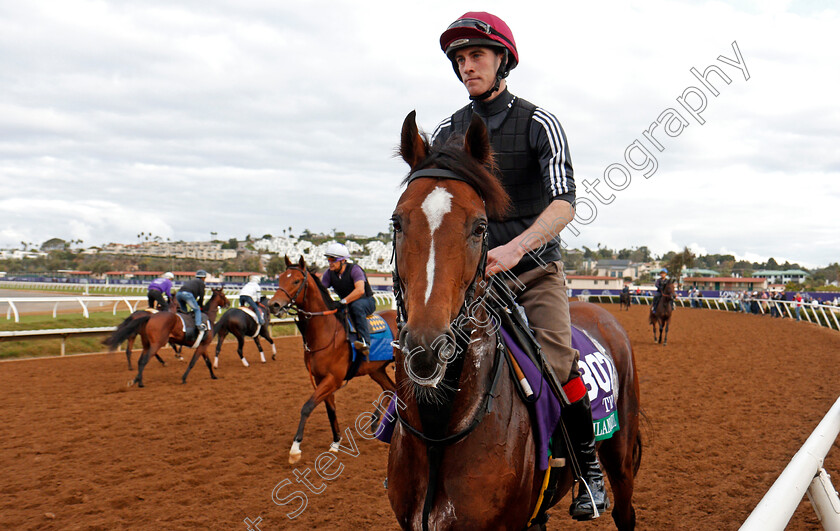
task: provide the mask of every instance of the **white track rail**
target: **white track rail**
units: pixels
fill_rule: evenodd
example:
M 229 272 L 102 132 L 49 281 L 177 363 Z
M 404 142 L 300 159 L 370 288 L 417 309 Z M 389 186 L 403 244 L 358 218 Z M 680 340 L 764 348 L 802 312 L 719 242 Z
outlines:
M 807 494 L 824 528 L 830 531 L 840 531 L 840 501 L 827 473 L 822 467 L 824 459 L 840 433 L 840 397 L 832 407 L 808 439 L 796 454 L 741 527 L 740 531 L 761 531 L 784 530 L 803 497 Z

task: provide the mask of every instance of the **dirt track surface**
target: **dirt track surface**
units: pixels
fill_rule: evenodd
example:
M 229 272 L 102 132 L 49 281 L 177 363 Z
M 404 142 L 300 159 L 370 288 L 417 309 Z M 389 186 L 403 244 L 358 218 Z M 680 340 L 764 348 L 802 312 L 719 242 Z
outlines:
M 125 388 L 130 377 L 123 353 L 0 363 L 0 471 L 0 529 L 247 529 L 244 519 L 257 520 L 259 529 L 395 529 L 395 523 L 382 482 L 385 478 L 387 445 L 355 436 L 359 457 L 340 452 L 330 471 L 344 466 L 337 478 L 326 482 L 314 472 L 314 459 L 328 447 L 331 437 L 323 404 L 311 414 L 302 446 L 303 460 L 293 468 L 286 459 L 302 406 L 312 390 L 303 364 L 299 337 L 278 341 L 278 361 L 261 365 L 253 343 L 245 347 L 251 368 L 242 367 L 231 342 L 223 350 L 218 380 L 212 381 L 200 360 L 184 386 L 179 381 L 185 366 L 165 350 L 166 368 L 152 360 L 145 373 L 146 389 Z M 641 400 L 649 422 L 643 427 L 644 451 L 635 500 L 639 529 L 737 529 L 840 394 L 840 333 L 803 323 L 707 310 L 677 309 L 667 346 L 654 346 L 643 308 L 634 306 L 630 312 L 617 312 L 617 305 L 606 306 L 630 332 L 641 380 Z M 337 393 L 339 422 L 344 430 L 381 392 L 369 378 L 359 378 Z M 292 484 L 278 488 L 278 500 L 304 487 L 295 482 L 295 470 L 311 469 L 308 477 L 321 494 L 308 493 L 307 508 L 294 520 L 285 516 L 299 504 L 276 505 L 271 490 L 288 479 Z M 612 529 L 610 516 L 583 525 L 567 517 L 568 499 L 551 511 L 550 529 Z M 799 505 L 788 530 L 821 529 L 807 498 Z M 836 441 L 824 466 L 840 486 L 840 450 Z

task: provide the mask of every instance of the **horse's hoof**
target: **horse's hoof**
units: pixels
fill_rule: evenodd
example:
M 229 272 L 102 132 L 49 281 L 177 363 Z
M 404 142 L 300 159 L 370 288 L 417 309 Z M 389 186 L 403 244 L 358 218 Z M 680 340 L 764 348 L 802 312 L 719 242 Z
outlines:
M 289 463 L 290 465 L 294 465 L 300 461 L 302 454 L 301 450 L 296 453 L 294 453 L 290 452 L 289 457 Z
M 249 367 L 249 365 L 248 361 L 244 358 L 241 359 L 243 366 L 248 367 Z
M 276 355 L 273 354 L 272 356 L 272 360 L 276 360 Z
M 215 380 L 219 378 L 215 375 L 211 375 L 211 379 L 214 379 Z
M 338 454 L 339 449 L 341 440 L 334 442 L 333 441 L 330 445 L 329 452 Z
M 218 360 L 216 360 L 213 365 L 214 370 L 215 369 L 218 369 Z
M 127 383 L 127 387 L 131 387 L 136 383 L 135 380 L 129 380 Z

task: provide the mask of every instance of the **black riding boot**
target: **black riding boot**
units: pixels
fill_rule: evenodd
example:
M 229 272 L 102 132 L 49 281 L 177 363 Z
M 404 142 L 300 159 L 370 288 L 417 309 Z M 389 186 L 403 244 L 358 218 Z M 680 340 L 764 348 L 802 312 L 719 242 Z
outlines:
M 589 398 L 585 393 L 583 398 L 563 408 L 561 416 L 571 440 L 572 448 L 578 461 L 583 479 L 595 500 L 595 505 L 600 513 L 609 508 L 610 502 L 605 490 L 604 480 L 597 457 L 593 424 Z M 570 507 L 570 513 L 575 520 L 589 520 L 594 518 L 590 496 L 586 486 L 580 483 L 578 492 Z

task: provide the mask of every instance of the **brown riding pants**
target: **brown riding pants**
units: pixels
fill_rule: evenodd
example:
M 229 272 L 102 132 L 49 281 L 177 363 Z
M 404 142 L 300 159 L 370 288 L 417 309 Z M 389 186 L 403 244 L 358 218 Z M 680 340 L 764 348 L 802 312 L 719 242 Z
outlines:
M 544 268 L 539 266 L 517 277 L 520 284 L 508 279 L 507 284 L 516 297 L 516 301 L 525 308 L 526 316 L 545 357 L 562 384 L 580 375 L 578 368 L 579 352 L 571 346 L 571 327 L 565 275 L 562 262 L 557 261 L 546 264 Z

